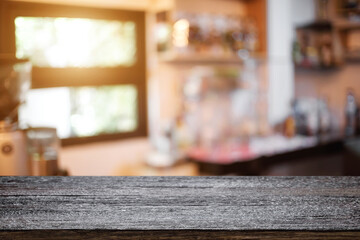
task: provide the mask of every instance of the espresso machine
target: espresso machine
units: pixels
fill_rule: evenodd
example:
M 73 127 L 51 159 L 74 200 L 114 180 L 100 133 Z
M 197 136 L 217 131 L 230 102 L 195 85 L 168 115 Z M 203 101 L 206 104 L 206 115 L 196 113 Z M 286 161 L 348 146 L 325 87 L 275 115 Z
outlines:
M 25 94 L 30 88 L 31 82 L 31 72 L 32 68 L 31 63 L 25 60 L 19 60 L 8 55 L 0 55 L 0 175 L 5 176 L 11 175 L 15 176 L 24 175 L 31 175 L 31 169 L 27 149 L 27 139 L 25 131 L 18 128 L 18 109 L 23 102 L 24 102 Z

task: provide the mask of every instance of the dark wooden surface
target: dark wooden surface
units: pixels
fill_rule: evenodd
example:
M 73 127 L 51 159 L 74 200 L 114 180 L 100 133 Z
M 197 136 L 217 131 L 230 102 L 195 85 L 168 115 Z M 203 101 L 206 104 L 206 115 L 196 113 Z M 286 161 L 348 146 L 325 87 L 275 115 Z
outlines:
M 0 239 L 194 239 L 360 239 L 360 177 L 354 177 L 0 177 Z

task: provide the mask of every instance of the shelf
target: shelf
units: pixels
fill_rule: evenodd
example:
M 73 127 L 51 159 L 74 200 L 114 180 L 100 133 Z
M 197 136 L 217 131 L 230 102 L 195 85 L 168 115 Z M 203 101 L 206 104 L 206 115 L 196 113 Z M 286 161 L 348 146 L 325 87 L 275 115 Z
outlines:
M 338 71 L 340 68 L 341 70 L 341 66 L 339 66 L 333 65 L 335 66 L 323 67 L 320 66 L 316 67 L 309 67 L 295 66 L 295 71 L 298 73 L 310 73 L 312 74 L 316 72 L 322 73 Z
M 333 27 L 333 23 L 330 21 L 317 21 L 301 26 L 297 27 L 297 30 L 304 30 L 321 31 L 331 31 Z
M 323 31 L 330 31 L 334 28 L 341 30 L 360 29 L 360 21 L 353 21 L 345 19 L 339 19 L 335 21 L 318 21 L 314 22 L 301 26 L 297 27 L 297 30 L 304 30 Z
M 335 27 L 339 30 L 344 30 L 359 29 L 360 31 L 360 22 L 358 21 L 342 20 L 338 20 L 334 22 Z
M 165 53 L 159 54 L 159 60 L 164 63 L 168 63 L 191 64 L 243 64 L 244 60 L 235 55 L 224 55 L 206 54 L 202 53 L 196 54 L 179 54 L 171 52 L 169 53 Z M 259 54 L 250 54 L 250 58 L 258 60 L 260 60 L 264 58 Z
M 344 12 L 360 12 L 360 8 L 341 8 L 336 11 L 343 13 Z
M 186 54 L 166 53 L 162 53 L 164 54 L 159 54 L 159 57 L 160 61 L 168 63 L 209 63 L 207 64 L 216 63 L 227 63 L 242 64 L 243 60 L 238 57 L 234 55 L 233 56 L 229 55 L 224 56 L 224 55 L 202 54 Z

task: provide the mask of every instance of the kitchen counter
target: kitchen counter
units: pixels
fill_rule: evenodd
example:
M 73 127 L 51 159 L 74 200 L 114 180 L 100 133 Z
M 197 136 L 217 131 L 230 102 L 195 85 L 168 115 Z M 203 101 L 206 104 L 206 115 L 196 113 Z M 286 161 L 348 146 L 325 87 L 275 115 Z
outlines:
M 215 146 L 210 149 L 194 148 L 189 151 L 188 156 L 191 159 L 198 162 L 212 163 L 226 165 L 237 163 L 253 161 L 255 159 L 262 157 L 270 157 L 286 153 L 307 149 L 342 140 L 344 138 L 339 134 L 332 134 L 316 136 L 303 136 L 299 135 L 289 138 L 279 134 L 265 137 L 254 137 L 249 140 L 249 143 L 241 145 L 235 143 L 229 146 Z
M 360 239 L 360 177 L 181 177 L 0 177 L 0 239 L 148 239 L 272 239 Z
M 265 170 L 277 164 L 294 162 L 304 159 L 322 157 L 342 152 L 344 140 L 342 136 L 338 134 L 315 136 L 310 137 L 302 136 L 296 136 L 292 138 L 287 138 L 281 135 L 276 135 L 264 138 L 253 138 L 246 147 L 228 148 L 224 152 L 214 148 L 204 154 L 204 152 L 198 151 L 189 155 L 189 159 L 197 164 L 199 168 L 200 174 L 213 176 L 226 175 L 267 175 Z M 323 175 L 317 173 L 309 175 Z M 324 174 L 327 175 L 334 175 L 332 174 Z

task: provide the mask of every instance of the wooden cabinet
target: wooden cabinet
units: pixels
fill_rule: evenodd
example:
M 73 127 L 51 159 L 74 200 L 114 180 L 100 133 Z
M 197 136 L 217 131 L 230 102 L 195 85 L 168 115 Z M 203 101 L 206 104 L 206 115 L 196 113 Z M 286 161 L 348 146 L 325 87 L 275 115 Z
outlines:
M 297 40 L 294 45 L 293 50 L 293 56 L 295 64 L 299 67 L 304 68 L 315 68 L 322 69 L 333 68 L 341 66 L 344 60 L 342 43 L 340 39 L 339 30 L 333 22 L 328 20 L 319 20 L 308 24 L 301 26 L 296 29 L 296 34 Z
M 343 49 L 343 55 L 344 59 L 348 61 L 355 60 L 359 61 L 360 59 L 360 0 L 336 0 L 336 5 L 332 7 L 335 8 L 335 12 L 336 24 Z
M 293 54 L 295 62 L 298 66 L 309 68 L 329 68 L 338 67 L 350 60 L 360 60 L 360 1 L 356 0 L 334 0 L 328 1 L 318 0 L 316 5 L 317 9 L 317 20 L 309 24 L 297 28 L 297 44 L 295 44 Z

